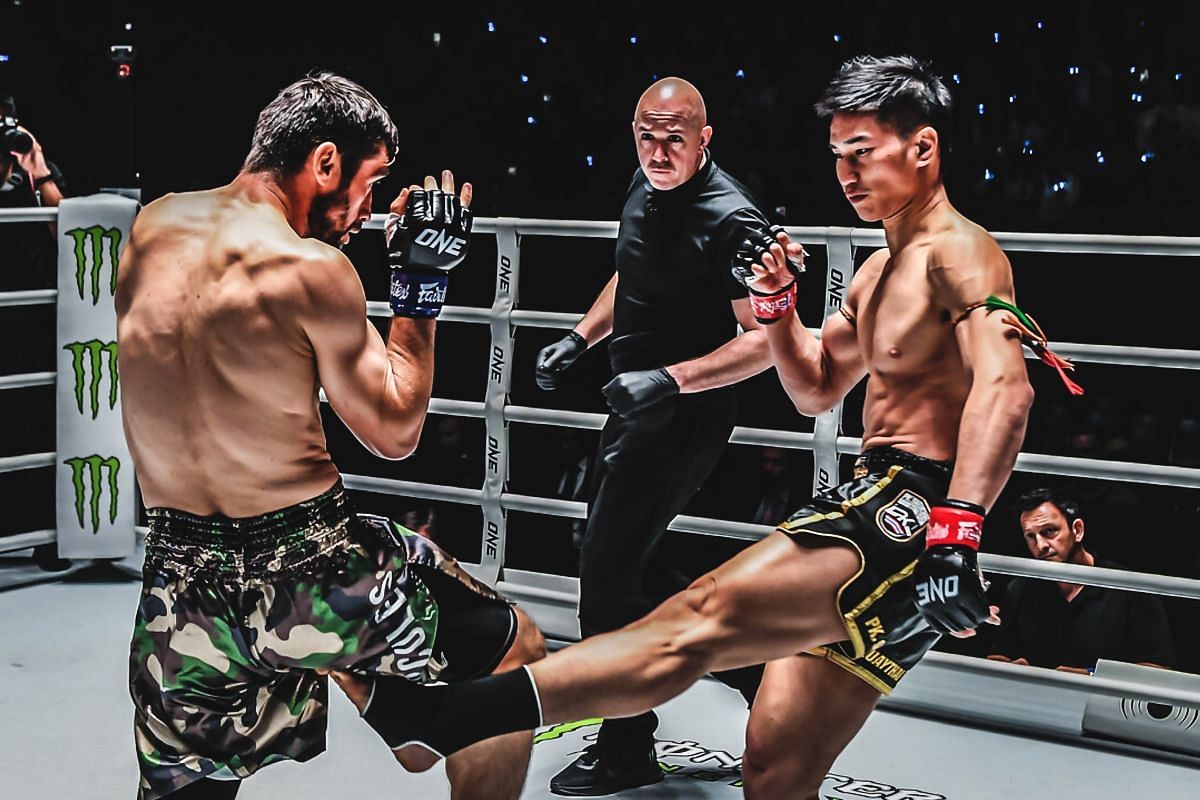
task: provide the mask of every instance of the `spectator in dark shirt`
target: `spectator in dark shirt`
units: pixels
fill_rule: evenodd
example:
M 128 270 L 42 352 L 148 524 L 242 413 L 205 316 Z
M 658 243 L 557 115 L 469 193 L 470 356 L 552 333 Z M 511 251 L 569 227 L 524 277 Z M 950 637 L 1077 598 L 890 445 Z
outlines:
M 1167 618 L 1160 600 L 1154 595 L 1036 579 L 1018 578 L 1011 581 L 1000 609 L 1001 623 L 988 658 L 1085 674 L 1092 671 L 1100 658 L 1167 668 L 1175 667 L 1175 654 Z M 1015 505 L 1030 554 L 1039 560 L 1120 569 L 1121 564 L 1092 555 L 1083 544 L 1086 527 L 1076 500 L 1045 487 L 1025 493 Z

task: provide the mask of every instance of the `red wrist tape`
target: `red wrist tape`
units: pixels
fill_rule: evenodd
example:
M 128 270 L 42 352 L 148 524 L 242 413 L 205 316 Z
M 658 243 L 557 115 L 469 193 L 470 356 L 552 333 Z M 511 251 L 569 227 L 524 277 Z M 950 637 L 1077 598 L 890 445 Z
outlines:
M 984 516 L 968 510 L 942 506 L 932 506 L 926 536 L 926 547 L 949 544 L 969 547 L 978 553 L 980 546 Z
M 768 294 L 761 294 L 751 290 L 749 296 L 751 309 L 757 321 L 764 324 L 770 324 L 794 311 L 796 296 L 796 284 L 794 280 L 787 288 Z

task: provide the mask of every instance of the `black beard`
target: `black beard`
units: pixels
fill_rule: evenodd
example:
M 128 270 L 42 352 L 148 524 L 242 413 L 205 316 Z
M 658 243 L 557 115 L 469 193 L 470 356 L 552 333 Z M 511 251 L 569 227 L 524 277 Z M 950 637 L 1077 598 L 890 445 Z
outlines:
M 341 248 L 341 239 L 347 231 L 335 228 L 333 222 L 329 216 L 329 211 L 334 208 L 345 204 L 346 195 L 341 192 L 336 192 L 326 195 L 318 195 L 313 199 L 308 216 L 308 237 L 317 239 L 327 244 Z

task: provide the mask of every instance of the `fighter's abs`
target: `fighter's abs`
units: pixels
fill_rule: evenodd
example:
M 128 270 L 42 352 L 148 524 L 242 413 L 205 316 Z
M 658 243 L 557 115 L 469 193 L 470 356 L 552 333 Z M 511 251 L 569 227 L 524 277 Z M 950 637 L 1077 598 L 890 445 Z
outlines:
M 869 373 L 864 414 L 864 444 L 898 446 L 931 458 L 952 460 L 958 424 L 969 383 L 949 317 L 934 299 L 923 258 L 903 258 L 887 262 L 871 285 L 864 286 L 857 305 L 857 335 Z

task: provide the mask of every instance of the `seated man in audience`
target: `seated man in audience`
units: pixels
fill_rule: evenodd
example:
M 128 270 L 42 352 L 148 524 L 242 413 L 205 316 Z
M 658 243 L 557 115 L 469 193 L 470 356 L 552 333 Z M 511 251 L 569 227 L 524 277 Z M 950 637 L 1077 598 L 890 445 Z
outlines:
M 1000 610 L 1001 624 L 993 642 L 991 659 L 1087 674 L 1093 671 L 1099 658 L 1166 668 L 1175 667 L 1175 654 L 1166 614 L 1159 599 L 1151 594 L 1028 578 L 1016 578 L 1010 583 Z M 1014 506 L 1031 556 L 1044 561 L 1121 569 L 1121 565 L 1088 552 L 1083 543 L 1086 526 L 1075 499 L 1052 489 L 1040 488 L 1023 494 Z

